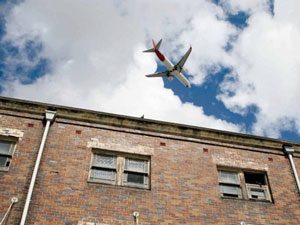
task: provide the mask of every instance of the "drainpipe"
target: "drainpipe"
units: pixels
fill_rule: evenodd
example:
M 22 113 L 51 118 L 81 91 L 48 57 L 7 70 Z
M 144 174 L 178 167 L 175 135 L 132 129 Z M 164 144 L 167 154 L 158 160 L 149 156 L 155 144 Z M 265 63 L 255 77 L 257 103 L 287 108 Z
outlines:
M 21 220 L 20 225 L 25 225 L 26 218 L 28 213 L 29 206 L 31 199 L 38 171 L 41 159 L 43 153 L 44 147 L 47 137 L 50 125 L 53 120 L 54 120 L 56 112 L 46 110 L 45 114 L 46 124 L 44 131 L 39 149 L 37 158 L 35 164 L 31 180 L 28 192 L 25 203 Z
M 296 168 L 294 162 L 293 158 L 294 148 L 292 146 L 284 145 L 283 144 L 283 149 L 285 153 L 288 157 L 292 168 L 293 172 L 296 182 L 298 190 L 299 195 L 300 193 L 300 183 Z
M 7 221 L 5 220 L 7 219 L 9 215 L 11 210 L 12 210 L 13 205 L 18 202 L 18 198 L 14 197 L 12 198 L 11 199 L 11 203 L 8 209 L 5 214 L 0 223 L 0 225 L 2 225 L 6 224 Z

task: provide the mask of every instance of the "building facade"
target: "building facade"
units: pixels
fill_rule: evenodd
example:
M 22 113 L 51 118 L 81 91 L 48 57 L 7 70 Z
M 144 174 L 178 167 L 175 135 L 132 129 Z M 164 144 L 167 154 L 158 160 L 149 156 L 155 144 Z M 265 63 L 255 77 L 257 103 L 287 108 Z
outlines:
M 300 171 L 300 143 L 293 143 L 286 141 L 203 128 L 130 117 L 60 106 L 0 97 L 0 219 L 3 224 L 20 224 L 103 225 L 122 224 L 126 225 L 215 224 L 235 225 L 284 224 L 300 224 L 300 203 L 298 171 Z

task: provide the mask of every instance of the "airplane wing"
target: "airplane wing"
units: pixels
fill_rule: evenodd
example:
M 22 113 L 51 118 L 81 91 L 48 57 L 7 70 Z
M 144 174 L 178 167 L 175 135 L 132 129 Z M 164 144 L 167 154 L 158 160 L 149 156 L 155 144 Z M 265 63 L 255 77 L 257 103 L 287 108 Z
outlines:
M 174 67 L 175 68 L 179 68 L 181 71 L 184 65 L 192 50 L 192 48 L 191 46 L 185 54 L 180 60 Z
M 170 71 L 166 71 L 162 72 L 153 74 L 149 74 L 145 76 L 147 77 L 161 77 L 168 76 L 170 73 Z

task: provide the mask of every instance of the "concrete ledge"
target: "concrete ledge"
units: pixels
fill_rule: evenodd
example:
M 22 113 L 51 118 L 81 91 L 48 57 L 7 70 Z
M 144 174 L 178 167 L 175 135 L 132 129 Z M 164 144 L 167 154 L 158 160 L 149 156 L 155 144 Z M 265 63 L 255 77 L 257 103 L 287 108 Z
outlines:
M 283 144 L 292 145 L 297 153 L 300 153 L 300 143 L 291 142 L 282 140 L 250 135 L 218 130 L 180 124 L 132 117 L 108 113 L 63 106 L 29 101 L 4 97 L 0 97 L 0 109 L 37 115 L 43 115 L 46 110 L 56 111 L 56 118 L 60 118 L 82 122 L 101 124 L 117 127 L 129 128 L 135 130 L 148 131 L 160 133 L 180 136 L 226 143 L 233 144 L 278 150 L 282 152 L 282 148 Z

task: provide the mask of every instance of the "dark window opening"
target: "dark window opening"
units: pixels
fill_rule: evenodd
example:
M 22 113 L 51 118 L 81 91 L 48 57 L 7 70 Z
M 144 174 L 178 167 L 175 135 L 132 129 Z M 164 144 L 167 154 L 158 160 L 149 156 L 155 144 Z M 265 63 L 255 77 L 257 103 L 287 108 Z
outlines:
M 238 198 L 240 197 L 236 194 L 223 193 L 223 196 L 228 197 Z
M 260 173 L 256 173 L 244 172 L 245 180 L 245 182 L 251 184 L 266 185 L 265 174 Z

